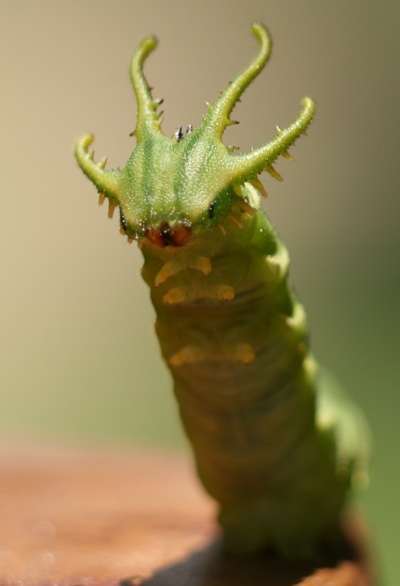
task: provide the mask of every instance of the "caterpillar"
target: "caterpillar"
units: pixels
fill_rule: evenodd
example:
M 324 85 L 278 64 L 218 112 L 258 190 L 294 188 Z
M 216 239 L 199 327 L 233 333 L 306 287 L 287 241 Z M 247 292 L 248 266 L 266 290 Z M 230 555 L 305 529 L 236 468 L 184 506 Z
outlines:
M 75 156 L 84 174 L 93 182 L 99 193 L 99 204 L 108 198 L 109 216 L 119 207 L 120 231 L 131 242 L 136 239 L 144 258 L 143 275 L 156 311 L 156 330 L 163 357 L 171 372 L 183 425 L 192 445 L 199 477 L 210 495 L 219 503 L 219 517 L 225 545 L 229 551 L 244 553 L 272 547 L 284 556 L 294 557 L 317 551 L 323 541 L 337 534 L 340 515 L 353 488 L 365 479 L 365 442 L 362 419 L 357 410 L 319 377 L 315 361 L 309 350 L 308 331 L 304 309 L 295 296 L 288 278 L 289 256 L 260 206 L 261 197 L 267 195 L 258 175 L 265 171 L 278 180 L 283 179 L 273 165 L 279 156 L 292 158 L 288 150 L 310 125 L 316 104 L 306 96 L 297 119 L 265 145 L 243 153 L 224 145 L 222 135 L 226 127 L 236 122 L 229 117 L 241 94 L 266 65 L 271 52 L 271 37 L 264 26 L 256 22 L 251 29 L 259 44 L 258 54 L 210 106 L 199 125 L 168 137 L 161 132 L 162 113 L 158 110 L 161 100 L 154 100 L 143 71 L 144 61 L 157 45 L 155 37 L 145 38 L 132 57 L 130 73 L 137 102 L 136 147 L 123 169 L 106 170 L 106 158 L 96 164 L 91 146 L 94 136 L 85 134 L 76 144 Z

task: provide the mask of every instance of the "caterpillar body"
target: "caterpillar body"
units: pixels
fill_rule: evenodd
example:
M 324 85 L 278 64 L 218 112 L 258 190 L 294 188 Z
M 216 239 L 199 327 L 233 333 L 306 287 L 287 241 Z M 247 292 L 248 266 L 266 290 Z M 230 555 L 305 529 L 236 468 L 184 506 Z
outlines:
M 362 420 L 350 404 L 346 406 L 319 381 L 315 362 L 308 348 L 308 334 L 304 309 L 295 297 L 288 280 L 289 255 L 260 208 L 260 196 L 266 193 L 258 177 L 262 170 L 282 179 L 272 165 L 279 155 L 290 157 L 287 150 L 306 129 L 313 118 L 314 102 L 304 97 L 299 117 L 269 143 L 247 153 L 237 153 L 222 143 L 223 130 L 232 123 L 230 114 L 239 97 L 264 66 L 270 56 L 271 40 L 265 26 L 255 23 L 252 30 L 261 45 L 257 56 L 210 107 L 199 126 L 184 134 L 180 128 L 172 139 L 161 132 L 161 115 L 143 73 L 144 60 L 157 44 L 153 37 L 145 39 L 134 54 L 131 65 L 131 77 L 138 104 L 135 149 L 123 170 L 105 170 L 105 160 L 97 164 L 89 148 L 94 136 L 86 135 L 79 140 L 74 153 L 84 173 L 93 181 L 100 194 L 100 202 L 109 199 L 109 216 L 119 205 L 121 229 L 130 242 L 136 238 L 144 257 L 143 278 L 149 286 L 157 316 L 156 329 L 164 358 L 171 371 L 183 424 L 192 444 L 199 476 L 208 492 L 219 502 L 219 518 L 228 550 L 248 553 L 271 545 L 286 556 L 299 556 L 317 549 L 322 540 L 337 533 L 339 516 L 351 490 L 365 475 L 365 443 Z

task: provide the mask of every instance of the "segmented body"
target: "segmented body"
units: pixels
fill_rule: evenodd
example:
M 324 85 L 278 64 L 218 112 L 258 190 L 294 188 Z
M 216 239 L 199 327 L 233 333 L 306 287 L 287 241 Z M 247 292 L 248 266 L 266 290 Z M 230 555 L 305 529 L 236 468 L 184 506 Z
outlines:
M 193 446 L 198 472 L 208 492 L 217 499 L 227 547 L 244 553 L 272 545 L 288 556 L 297 556 L 316 548 L 322 537 L 335 534 L 340 513 L 351 487 L 364 471 L 363 439 L 358 432 L 362 426 L 353 408 L 344 409 L 324 387 L 320 388 L 314 360 L 309 353 L 305 315 L 288 282 L 288 255 L 259 206 L 264 189 L 256 175 L 264 170 L 281 179 L 271 163 L 281 154 L 288 157 L 287 149 L 310 123 L 315 105 L 307 97 L 297 120 L 267 145 L 244 154 L 234 154 L 220 141 L 224 129 L 230 122 L 229 115 L 237 99 L 268 59 L 270 48 L 268 32 L 259 24 L 252 28 L 262 45 L 258 56 L 210 108 L 199 127 L 184 136 L 180 128 L 173 139 L 165 137 L 160 130 L 160 120 L 142 71 L 143 60 L 156 44 L 153 38 L 144 41 L 133 58 L 131 73 L 138 101 L 137 146 L 124 170 L 104 171 L 104 163 L 96 164 L 87 149 L 93 137 L 82 137 L 75 150 L 79 164 L 101 192 L 100 201 L 108 197 L 111 212 L 119 205 L 122 233 L 138 241 L 145 260 L 143 271 L 157 315 L 156 329 L 163 355 L 173 375 L 175 390 L 185 428 Z
M 172 372 L 183 425 L 193 445 L 199 475 L 208 491 L 221 505 L 220 519 L 225 529 L 225 541 L 230 550 L 251 551 L 266 545 L 274 545 L 289 555 L 312 548 L 319 537 L 335 529 L 338 511 L 349 488 L 354 466 L 353 446 L 339 457 L 336 435 L 339 431 L 340 421 L 326 423 L 318 410 L 316 369 L 315 362 L 308 352 L 304 309 L 295 298 L 288 282 L 288 254 L 276 236 L 262 211 L 252 214 L 241 210 L 238 201 L 236 217 L 241 227 L 228 219 L 223 225 L 224 232 L 216 228 L 183 247 L 161 247 L 143 240 L 142 249 L 145 261 L 142 273 L 151 290 L 151 296 L 157 315 L 156 329 L 164 357 Z M 167 277 L 171 264 L 179 267 L 179 271 Z

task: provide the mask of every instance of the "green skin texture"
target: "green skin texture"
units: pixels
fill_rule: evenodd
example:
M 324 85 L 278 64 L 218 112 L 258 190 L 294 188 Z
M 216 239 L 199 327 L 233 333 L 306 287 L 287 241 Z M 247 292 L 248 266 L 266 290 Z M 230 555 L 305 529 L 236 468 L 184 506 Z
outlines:
M 110 212 L 119 205 L 122 231 L 130 241 L 137 238 L 144 257 L 143 277 L 149 286 L 157 316 L 156 329 L 164 358 L 171 371 L 184 427 L 193 446 L 198 473 L 206 489 L 218 502 L 226 547 L 233 552 L 252 552 L 270 545 L 288 557 L 297 557 L 316 551 L 322 539 L 336 536 L 340 513 L 352 488 L 365 477 L 365 442 L 360 414 L 328 384 L 321 383 L 313 357 L 309 353 L 305 313 L 288 283 L 288 255 L 259 206 L 263 188 L 257 177 L 263 170 L 280 179 L 272 165 L 308 127 L 314 112 L 314 102 L 306 97 L 297 120 L 265 145 L 246 153 L 234 153 L 221 142 L 224 129 L 231 123 L 230 114 L 241 94 L 267 63 L 271 47 L 269 32 L 257 22 L 252 29 L 260 44 L 259 54 L 210 107 L 199 126 L 184 136 L 167 137 L 161 133 L 161 118 L 142 70 L 144 61 L 157 44 L 153 37 L 145 39 L 134 54 L 131 65 L 131 77 L 138 104 L 137 145 L 124 169 L 105 171 L 105 162 L 95 163 L 89 147 L 94 137 L 85 134 L 78 142 L 74 153 L 84 173 L 93 181 L 103 199 L 108 197 Z M 174 235 L 181 231 L 189 236 L 178 242 Z

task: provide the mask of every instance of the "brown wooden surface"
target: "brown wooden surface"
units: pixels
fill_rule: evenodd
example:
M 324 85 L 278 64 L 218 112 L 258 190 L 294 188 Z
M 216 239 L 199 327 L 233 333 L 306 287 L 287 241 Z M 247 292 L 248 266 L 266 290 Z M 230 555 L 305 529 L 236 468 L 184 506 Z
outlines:
M 349 561 L 353 554 L 346 554 L 335 560 L 294 564 L 284 563 L 267 554 L 245 558 L 238 558 L 222 554 L 218 538 L 218 530 L 213 522 L 214 506 L 197 484 L 188 457 L 149 452 L 126 452 L 0 448 L 0 586 L 112 586 L 292 586 L 369 586 L 373 583 L 368 577 L 363 553 L 356 554 L 356 561 Z M 350 521 L 350 537 L 360 552 L 364 548 L 359 528 Z

